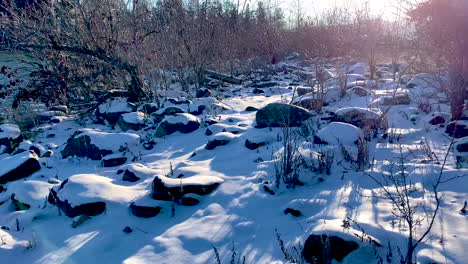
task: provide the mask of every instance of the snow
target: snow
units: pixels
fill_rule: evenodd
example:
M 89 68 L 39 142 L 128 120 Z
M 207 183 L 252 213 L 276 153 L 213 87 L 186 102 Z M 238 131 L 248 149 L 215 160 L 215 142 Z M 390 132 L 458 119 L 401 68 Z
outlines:
M 11 139 L 16 139 L 21 135 L 21 131 L 17 125 L 13 124 L 4 124 L 0 125 L 0 139 L 6 138 Z
M 346 145 L 352 145 L 364 135 L 361 129 L 350 124 L 339 122 L 332 122 L 317 132 L 316 136 L 329 144 L 337 145 L 341 144 Z
M 77 138 L 85 136 L 89 136 L 91 140 L 91 144 L 95 145 L 100 149 L 110 150 L 114 152 L 118 152 L 122 145 L 123 146 L 129 147 L 131 151 L 137 149 L 140 143 L 140 138 L 137 134 L 127 133 L 112 133 L 104 132 L 94 129 L 88 128 L 83 129 L 79 129 L 82 133 L 77 136 Z
M 117 98 L 112 101 L 111 102 L 100 105 L 98 109 L 100 113 L 115 113 L 128 112 L 132 112 L 132 109 L 128 103 L 125 98 Z
M 131 164 L 115 168 L 102 168 L 99 161 L 78 158 L 62 159 L 59 155 L 41 159 L 47 165 L 27 179 L 4 184 L 6 191 L 0 193 L 0 225 L 11 230 L 0 229 L 0 263 L 216 263 L 213 246 L 218 249 L 222 263 L 229 263 L 232 255 L 231 248 L 234 243 L 237 256 L 246 256 L 246 263 L 271 264 L 286 263 L 275 236 L 276 229 L 289 251 L 305 241 L 310 234 L 336 235 L 344 239 L 359 242 L 360 248 L 346 257 L 342 263 L 376 263 L 373 248 L 355 236 L 363 231 L 383 245 L 376 251 L 384 260 L 390 246 L 393 253 L 393 264 L 399 263 L 397 247 L 405 251 L 408 230 L 392 212 L 393 205 L 387 200 L 375 198 L 382 191 L 364 172 L 378 176 L 389 172 L 391 162 L 399 161 L 400 148 L 407 160 L 411 181 L 419 189 L 412 194 L 415 203 L 425 203 L 429 209 L 435 205 L 430 190 L 436 176 L 440 173 L 441 165 L 431 161 L 420 147 L 421 139 L 426 139 L 437 158 L 442 162 L 452 139 L 446 135 L 443 127 L 412 123 L 408 118 L 412 113 L 425 120 L 433 115 L 417 110 L 417 104 L 397 105 L 385 109 L 389 127 L 387 139 L 381 133 L 369 141 L 369 156 L 373 166 L 360 172 L 336 153 L 330 175 L 320 174 L 309 167 L 300 169 L 300 179 L 305 185 L 288 188 L 282 183 L 279 188 L 275 187 L 275 166 L 277 161 L 272 155 L 282 149 L 281 128 L 254 129 L 255 112 L 244 112 L 247 106 L 261 108 L 270 103 L 290 103 L 293 91 L 283 87 L 266 90 L 265 94 L 255 95 L 240 86 L 227 87 L 222 105 L 228 105 L 230 110 L 204 114 L 198 118 L 219 120 L 219 124 L 212 127 L 215 133 L 238 129 L 238 134 L 228 145 L 208 151 L 205 147 L 207 141 L 217 136 L 206 136 L 203 128 L 187 134 L 177 133 L 170 137 L 158 140 L 150 151 L 135 143 L 141 138 L 150 141 L 153 128 L 133 134 L 117 133 L 114 127 L 87 122 L 83 131 L 91 136 L 93 144 L 115 149 L 125 141 L 134 142 L 136 151 Z M 416 254 L 418 263 L 465 263 L 467 258 L 468 233 L 465 216 L 460 211 L 467 197 L 468 170 L 456 168 L 456 151 L 449 152 L 443 174 L 444 179 L 455 179 L 441 185 L 441 211 L 430 234 L 417 250 Z M 300 130 L 299 154 L 309 166 L 317 162 L 320 152 L 340 150 L 336 144 L 339 138 L 355 150 L 354 142 L 360 135 L 360 131 L 348 125 L 328 124 L 327 114 L 317 113 L 310 130 Z M 58 215 L 57 208 L 49 204 L 42 208 L 47 180 L 56 178 L 60 181 L 70 180 L 58 194 L 74 204 L 96 201 L 106 201 L 106 212 L 93 217 L 77 228 L 70 227 L 72 220 L 63 215 Z M 152 181 L 158 175 L 167 186 L 178 187 L 182 184 L 198 184 L 223 183 L 208 196 L 196 197 L 201 203 L 193 206 L 183 206 L 176 203 L 153 200 L 151 196 Z M 358 107 L 373 117 L 379 111 L 369 108 L 371 101 L 406 89 L 400 83 L 380 84 L 370 97 L 337 97 L 321 112 L 333 112 L 343 108 Z M 68 119 L 59 124 L 44 124 L 31 143 L 55 148 L 64 144 L 71 135 L 83 127 L 74 119 Z M 10 194 L 16 189 L 34 198 L 41 207 L 17 212 L 11 210 Z M 162 206 L 161 212 L 155 218 L 145 219 L 132 216 L 128 206 L 133 203 L 149 206 Z M 272 80 L 282 83 L 296 82 L 301 85 L 307 85 L 293 74 L 279 73 Z M 332 139 L 331 145 L 319 145 L 310 143 L 317 131 Z M 127 183 L 117 171 L 125 169 L 133 171 L 141 180 Z M 247 149 L 244 145 L 246 139 L 267 144 L 255 150 Z M 283 214 L 286 207 L 301 210 L 302 216 L 296 217 Z M 438 112 L 451 112 L 447 104 L 439 103 L 432 108 Z M 17 157 L 0 161 L 0 170 L 4 170 Z M 293 61 L 285 63 L 309 73 L 312 67 L 301 68 Z M 31 250 L 24 247 L 34 238 L 38 245 Z M 349 228 L 343 228 L 343 220 L 349 218 L 353 220 Z M 424 220 L 416 230 L 419 235 L 427 225 Z M 337 91 L 333 78 L 328 87 L 332 92 Z M 127 225 L 134 231 L 128 234 L 121 231 Z M 16 232 L 16 218 L 21 226 L 21 232 Z M 409 92 L 422 93 L 423 89 L 415 88 Z M 274 191 L 274 196 L 265 191 L 265 186 Z M 177 96 L 183 92 L 169 91 Z M 335 73 L 341 69 L 330 68 Z M 46 137 L 53 133 L 55 137 Z M 30 155 L 26 152 L 18 155 Z
M 123 120 L 127 123 L 136 124 L 144 124 L 145 122 L 146 117 L 144 113 L 142 112 L 130 112 L 132 113 L 127 113 L 122 115 Z

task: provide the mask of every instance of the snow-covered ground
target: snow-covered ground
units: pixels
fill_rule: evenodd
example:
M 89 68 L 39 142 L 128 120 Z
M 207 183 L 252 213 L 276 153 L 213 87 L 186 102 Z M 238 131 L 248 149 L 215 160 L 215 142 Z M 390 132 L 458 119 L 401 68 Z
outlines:
M 326 148 L 337 153 L 330 175 L 302 170 L 300 180 L 305 184 L 289 190 L 284 184 L 275 189 L 275 154 L 281 147 L 281 128 L 255 128 L 255 112 L 244 111 L 249 105 L 260 109 L 270 103 L 291 101 L 293 90 L 288 88 L 290 74 L 277 75 L 278 86 L 264 89 L 264 94 L 252 94 L 252 88 L 233 87 L 225 93 L 231 96 L 221 102 L 230 109 L 215 113 L 218 123 L 213 135 L 205 135 L 207 125 L 187 134 L 177 132 L 157 139 L 153 149 L 147 150 L 136 141 L 137 134 L 142 139 L 150 137 L 156 130 L 127 131 L 136 135 L 121 134 L 132 139 L 132 155 L 122 167 L 103 167 L 101 161 L 75 157 L 63 159 L 60 152 L 74 132 L 84 127 L 72 118 L 57 124 L 45 124 L 33 142 L 51 147 L 55 155 L 41 158 L 42 169 L 27 178 L 5 184 L 6 190 L 0 194 L 0 263 L 217 263 L 213 247 L 219 252 L 222 263 L 230 263 L 234 244 L 237 256 L 245 256 L 245 263 L 286 263 L 277 238 L 278 233 L 288 249 L 305 241 L 309 234 L 336 234 L 346 239 L 359 241 L 355 235 L 364 231 L 382 245 L 375 253 L 374 248 L 365 243 L 344 259 L 343 263 L 377 263 L 375 254 L 385 257 L 391 247 L 393 251 L 393 263 L 399 263 L 397 246 L 404 252 L 406 245 L 407 229 L 392 213 L 392 206 L 389 201 L 375 198 L 372 194 L 378 192 L 378 186 L 367 176 L 342 159 L 339 147 L 331 145 L 339 137 L 353 136 L 352 140 L 344 143 L 352 145 L 361 132 L 352 128 L 325 135 L 333 138 L 328 146 L 312 144 L 314 134 L 309 136 L 309 142 L 302 142 L 300 148 L 318 152 Z M 393 94 L 397 86 L 394 82 L 389 82 L 372 91 L 372 95 L 362 97 L 351 94 L 326 106 L 327 112 L 346 107 L 380 107 L 383 111 L 387 110 L 389 137 L 372 138 L 369 145 L 369 160 L 373 162 L 372 171 L 376 173 L 389 171 L 389 161 L 398 161 L 401 146 L 413 184 L 419 188 L 414 194 L 414 200 L 431 204 L 430 186 L 442 166 L 430 160 L 420 147 L 422 141 L 428 142 L 441 164 L 451 140 L 441 127 L 430 125 L 427 121 L 430 115 L 418 111 L 418 120 L 412 121 L 409 117 L 415 114 L 416 104 L 385 106 L 379 105 L 379 97 Z M 460 213 L 464 201 L 468 200 L 468 181 L 467 170 L 456 168 L 454 155 L 450 152 L 444 171 L 444 179 L 456 178 L 441 185 L 441 207 L 432 231 L 416 253 L 418 263 L 468 263 L 468 216 Z M 171 184 L 176 185 L 180 174 L 183 178 L 198 177 L 209 182 L 215 179 L 223 179 L 218 188 L 208 195 L 194 195 L 201 203 L 191 206 L 175 205 L 171 202 L 151 199 L 152 182 L 156 175 L 172 177 Z M 58 207 L 47 203 L 48 188 L 60 189 L 58 184 L 72 176 L 60 196 L 72 203 L 102 201 L 106 203 L 105 213 L 94 216 L 74 229 L 71 224 L 76 220 L 59 213 Z M 122 132 L 118 126 L 95 125 L 89 122 L 82 136 L 92 133 L 92 142 L 118 152 L 118 143 L 122 138 L 109 133 Z M 161 213 L 151 218 L 140 218 L 133 215 L 128 207 L 132 202 L 161 207 Z M 143 173 L 138 174 L 140 180 L 134 182 L 124 181 L 118 171 L 133 163 L 141 164 Z M 28 210 L 14 211 L 11 198 L 12 193 L 32 206 Z M 243 146 L 247 138 L 261 143 L 263 137 L 265 144 L 254 151 Z M 205 149 L 205 144 L 214 139 L 230 141 L 211 150 Z M 301 211 L 299 218 L 283 212 L 287 207 Z M 7 167 L 9 153 L 0 156 L 0 167 Z M 438 111 L 450 112 L 447 105 L 440 104 L 435 107 Z M 348 217 L 353 221 L 349 229 L 341 226 Z M 403 92 L 419 95 L 418 87 L 408 91 L 402 88 Z M 134 231 L 129 234 L 121 231 L 128 226 Z M 264 189 L 265 184 L 276 194 L 271 195 Z M 172 122 L 177 122 L 179 117 L 165 117 Z M 423 230 L 427 223 L 423 221 L 417 235 Z

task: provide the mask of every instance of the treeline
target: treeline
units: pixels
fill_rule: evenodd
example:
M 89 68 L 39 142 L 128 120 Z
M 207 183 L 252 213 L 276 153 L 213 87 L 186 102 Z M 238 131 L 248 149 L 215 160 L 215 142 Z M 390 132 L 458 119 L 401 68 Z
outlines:
M 104 91 L 112 89 L 127 89 L 135 99 L 153 96 L 158 89 L 165 89 L 176 79 L 187 89 L 204 81 L 203 69 L 211 69 L 233 75 L 278 62 L 285 55 L 293 51 L 297 51 L 308 57 L 358 57 L 367 61 L 371 67 L 371 76 L 380 55 L 385 55 L 395 63 L 401 60 L 404 53 L 420 56 L 427 47 L 423 47 L 419 40 L 424 36 L 424 43 L 428 43 L 426 29 L 428 18 L 434 14 L 425 10 L 425 5 L 406 5 L 401 17 L 394 22 L 385 22 L 366 5 L 352 9 L 334 8 L 314 17 L 306 17 L 300 0 L 289 10 L 284 10 L 268 1 L 255 1 L 194 0 L 188 1 L 177 0 L 0 0 L 0 49 L 26 53 L 34 57 L 34 84 L 16 95 L 19 100 L 31 98 L 39 99 L 49 104 L 70 104 L 76 101 L 92 100 Z M 421 10 L 413 14 L 414 21 L 404 20 L 411 10 Z M 459 0 L 442 1 L 432 0 L 426 3 L 454 3 Z M 418 35 L 414 25 L 422 30 Z

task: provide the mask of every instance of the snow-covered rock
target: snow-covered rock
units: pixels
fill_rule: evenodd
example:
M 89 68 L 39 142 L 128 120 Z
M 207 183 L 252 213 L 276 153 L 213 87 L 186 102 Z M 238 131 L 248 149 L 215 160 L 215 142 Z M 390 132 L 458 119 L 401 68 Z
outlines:
M 235 135 L 229 132 L 223 132 L 216 134 L 209 138 L 208 142 L 205 147 L 205 149 L 210 150 L 212 150 L 219 146 L 227 145 L 228 143 L 236 137 Z
M 304 244 L 303 251 L 303 256 L 306 261 L 310 263 L 325 264 L 324 259 L 333 259 L 341 263 L 345 257 L 355 250 L 359 248 L 359 244 L 354 241 L 347 241 L 339 237 L 334 235 L 330 236 L 323 234 L 319 235 L 311 234 L 306 240 Z M 327 256 L 324 255 L 324 252 L 327 252 Z
M 126 204 L 145 193 L 145 191 L 139 190 L 124 186 L 117 185 L 112 183 L 112 179 L 102 176 L 94 174 L 78 174 L 70 177 L 66 180 L 57 188 L 51 189 L 51 196 L 49 200 L 57 205 L 67 216 L 71 218 L 85 214 L 85 215 L 92 216 L 103 213 L 106 209 L 108 203 L 113 203 Z
M 12 193 L 11 198 L 13 204 L 16 210 L 23 210 L 31 208 L 38 208 L 43 207 L 46 200 L 49 194 L 49 190 L 55 185 L 49 183 L 33 180 L 28 181 L 18 181 L 13 183 L 9 185 L 8 191 Z
M 4 145 L 4 152 L 11 153 L 23 139 L 21 135 L 21 131 L 17 125 L 13 124 L 3 124 L 1 125 L 0 126 L 0 150 L 2 145 L 3 147 Z M 1 155 L 2 151 L 0 151 Z
M 224 180 L 218 177 L 212 176 L 194 176 L 186 178 L 175 179 L 162 176 L 156 176 L 153 181 L 153 191 L 152 195 L 154 199 L 159 200 L 164 200 L 168 201 L 177 200 L 181 199 L 185 194 L 190 193 L 201 195 L 206 195 L 214 191 Z
M 468 136 L 468 120 L 459 120 L 457 121 L 453 121 L 449 123 L 446 127 L 446 128 L 445 132 L 451 136 L 451 137 L 460 138 Z
M 354 86 L 346 91 L 347 94 L 351 96 L 354 95 L 360 96 L 361 97 L 370 96 L 372 94 L 371 91 L 361 86 Z
M 203 98 L 197 98 L 193 103 L 189 104 L 188 108 L 188 112 L 194 115 L 200 115 L 205 111 L 208 113 L 214 114 L 218 114 L 225 110 L 229 109 L 230 108 L 226 105 L 219 102 L 219 101 L 212 97 L 207 97 Z
M 309 110 L 318 111 L 320 111 L 324 105 L 324 104 L 323 100 L 317 99 L 317 96 L 310 94 L 311 95 L 307 95 L 301 96 L 297 98 L 293 101 L 293 105 L 299 106 Z
M 335 116 L 334 120 L 338 122 L 342 122 L 351 124 L 361 128 L 367 127 L 372 128 L 377 128 L 382 126 L 383 121 L 381 112 L 377 109 L 372 109 L 357 107 L 346 107 L 342 108 L 335 112 Z
M 123 131 L 134 130 L 136 131 L 142 129 L 145 125 L 146 116 L 145 113 L 136 111 L 138 112 L 134 112 L 123 114 L 120 116 L 117 123 Z
M 93 160 L 100 160 L 104 156 L 122 151 L 128 151 L 136 153 L 140 142 L 140 138 L 138 135 L 129 133 L 111 133 L 85 128 L 77 131 L 69 138 L 65 147 L 62 151 L 62 157 L 66 158 L 70 156 L 86 157 Z
M 132 112 L 136 111 L 136 106 L 132 103 L 126 102 L 128 101 L 124 98 L 117 98 L 109 102 L 99 105 L 99 106 L 96 112 L 96 116 L 103 119 L 107 120 L 109 123 L 114 124 L 118 121 L 119 117 L 123 114 Z
M 441 112 L 437 112 L 432 114 L 428 117 L 428 123 L 432 125 L 439 125 L 448 123 L 451 119 L 451 114 L 449 113 Z
M 171 116 L 167 116 L 161 121 L 156 130 L 155 135 L 157 137 L 163 137 L 172 134 L 176 132 L 186 133 L 190 133 L 196 130 L 200 127 L 200 123 L 198 119 L 194 116 L 190 114 L 186 113 L 181 113 Z
M 185 112 L 182 108 L 173 106 L 169 106 L 160 109 L 153 113 L 152 115 L 156 123 L 158 123 L 162 121 L 166 116 L 172 116 L 181 113 L 185 113 Z
M 457 162 L 458 167 L 462 168 L 466 168 L 468 165 L 468 136 L 459 139 L 455 142 L 453 146 L 454 152 Z
M 361 129 L 353 125 L 345 123 L 339 122 L 332 122 L 317 132 L 314 138 L 314 143 L 319 144 L 328 144 L 337 145 L 341 144 L 346 145 L 351 145 L 355 144 L 359 139 L 363 137 L 363 133 Z
M 358 74 L 364 76 L 366 72 L 366 68 L 367 68 L 365 63 L 357 63 L 349 67 L 347 73 L 350 74 Z
M 39 157 L 32 151 L 28 151 L 11 156 L 0 160 L 0 164 L 2 164 L 0 167 L 0 184 L 2 184 L 24 178 L 29 176 L 35 172 L 41 169 L 39 161 Z
M 281 127 L 285 126 L 290 127 L 295 127 L 302 126 L 304 122 L 312 116 L 306 109 L 299 107 L 291 105 L 280 103 L 271 103 L 256 112 L 256 119 L 257 127 L 261 128 L 264 127 Z

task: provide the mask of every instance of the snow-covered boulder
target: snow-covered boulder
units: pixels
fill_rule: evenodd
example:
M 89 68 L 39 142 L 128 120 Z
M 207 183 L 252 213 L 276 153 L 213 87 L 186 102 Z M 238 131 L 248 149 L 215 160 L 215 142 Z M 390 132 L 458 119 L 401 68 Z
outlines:
M 205 147 L 205 149 L 210 150 L 212 150 L 219 146 L 227 145 L 228 143 L 236 137 L 235 135 L 229 132 L 222 132 L 212 136 L 208 141 L 208 142 Z
M 249 130 L 245 135 L 246 138 L 245 143 L 245 147 L 251 150 L 254 150 L 262 146 L 264 146 L 273 142 L 277 141 L 276 133 L 275 135 L 274 135 L 270 133 L 265 133 L 265 131 L 253 130 Z
M 65 147 L 61 152 L 64 159 L 71 156 L 86 157 L 93 160 L 100 160 L 104 156 L 122 151 L 136 152 L 140 142 L 140 138 L 138 135 L 129 133 L 109 133 L 87 128 L 76 131 L 76 132 L 69 138 Z
M 65 117 L 66 115 L 64 112 L 60 111 L 44 111 L 46 112 L 42 112 L 36 115 L 36 120 L 40 123 L 44 123 L 52 121 L 57 118 L 61 120 L 60 117 Z M 54 122 L 57 123 L 59 122 Z
M 205 110 L 207 113 L 218 114 L 225 110 L 229 109 L 229 107 L 219 102 L 219 101 L 212 97 L 208 97 L 204 98 L 197 98 L 193 103 L 189 104 L 188 108 L 188 112 L 194 115 L 201 115 Z
M 414 76 L 406 82 L 406 88 L 411 89 L 415 88 L 432 87 L 435 85 L 439 85 L 437 84 L 441 82 L 437 79 L 437 77 L 431 74 L 427 73 L 419 73 Z
M 468 120 L 460 120 L 456 121 L 453 121 L 448 124 L 446 128 L 445 132 L 451 136 L 451 137 L 460 138 L 468 136 Z
M 39 157 L 32 151 L 28 151 L 11 156 L 0 160 L 0 164 L 3 164 L 0 167 L 0 184 L 2 184 L 24 178 L 29 176 L 35 172 L 41 169 L 39 161 Z
M 378 99 L 378 103 L 385 106 L 398 105 L 407 105 L 411 103 L 411 99 L 409 95 L 405 93 L 399 93 L 401 94 L 396 94 L 393 96 L 382 96 L 382 97 Z
M 173 116 L 168 116 L 164 118 L 158 126 L 155 133 L 155 137 L 163 137 L 172 134 L 176 132 L 185 133 L 190 133 L 196 130 L 200 127 L 200 123 L 198 119 L 194 116 L 190 114 L 184 113 L 180 113 Z
M 144 179 L 151 178 L 158 174 L 158 171 L 147 167 L 139 163 L 134 163 L 123 166 L 119 169 L 117 173 L 122 175 L 122 180 L 131 182 L 135 182 L 143 178 Z
M 180 113 L 186 113 L 182 108 L 173 106 L 169 106 L 160 109 L 153 113 L 152 115 L 156 123 L 158 123 L 162 121 L 166 116 L 173 116 Z
M 149 218 L 157 216 L 161 211 L 162 207 L 160 206 L 141 205 L 137 202 L 132 202 L 129 207 L 132 214 L 138 217 L 147 218 Z
M 31 180 L 29 181 L 18 181 L 10 184 L 8 189 L 11 193 L 11 199 L 15 210 L 25 210 L 31 208 L 39 208 L 44 206 L 44 202 L 48 195 L 50 190 L 54 185 L 49 183 L 40 181 Z
M 293 105 L 299 106 L 309 110 L 320 111 L 324 105 L 324 104 L 323 100 L 317 99 L 316 96 L 312 95 L 307 95 L 296 98 L 293 102 Z
M 303 251 L 303 256 L 306 261 L 310 263 L 322 264 L 329 263 L 324 261 L 324 259 L 333 259 L 341 263 L 345 257 L 355 250 L 359 249 L 359 244 L 354 241 L 347 241 L 337 236 L 333 235 L 329 236 L 324 234 L 319 235 L 311 234 L 306 240 L 304 244 Z M 324 256 L 324 252 L 327 252 L 328 256 Z
M 348 68 L 347 73 L 348 74 L 358 74 L 364 76 L 366 72 L 366 68 L 367 68 L 365 63 L 356 63 Z
M 16 155 L 16 154 L 30 150 L 34 152 L 40 157 L 42 157 L 47 151 L 47 149 L 43 146 L 40 144 L 34 143 L 29 140 L 24 140 L 26 141 L 21 142 L 12 154 Z
M 206 135 L 211 136 L 209 135 L 217 134 L 223 132 L 229 132 L 233 134 L 239 134 L 247 130 L 246 128 L 222 123 L 216 123 L 207 127 L 205 134 Z
M 52 189 L 49 198 L 49 202 L 57 205 L 67 216 L 71 218 L 82 215 L 94 216 L 103 213 L 106 209 L 108 204 L 128 204 L 135 199 L 144 195 L 147 191 L 114 184 L 112 179 L 95 174 L 78 174 L 70 177 L 66 180 L 58 187 Z
M 313 92 L 313 88 L 311 87 L 300 86 L 296 88 L 296 92 L 298 96 L 302 96 Z
M 23 139 L 22 134 L 21 136 L 21 131 L 17 125 L 13 124 L 3 124 L 1 125 L 0 126 L 0 154 L 4 152 L 11 153 Z
M 362 97 L 369 96 L 371 95 L 371 91 L 361 86 L 354 86 L 346 91 L 347 94 L 353 96 L 351 95 L 356 95 Z
M 459 139 L 454 143 L 453 147 L 455 156 L 456 156 L 457 166 L 461 168 L 466 168 L 468 165 L 468 137 L 464 137 Z
M 99 105 L 99 106 L 96 112 L 96 116 L 103 119 L 108 121 L 109 123 L 114 124 L 118 121 L 120 116 L 123 114 L 132 112 L 136 111 L 137 107 L 132 103 L 127 102 L 125 98 L 117 98 L 109 102 Z
M 341 144 L 346 145 L 352 145 L 357 143 L 359 139 L 363 137 L 363 133 L 361 129 L 353 125 L 345 123 L 339 122 L 332 122 L 317 132 L 314 138 L 314 144 L 328 144 L 337 145 Z
M 86 175 L 75 175 L 62 182 L 58 190 L 52 189 L 50 190 L 49 201 L 58 206 L 65 215 L 71 218 L 82 215 L 94 216 L 103 213 L 106 208 L 106 203 L 97 197 L 93 197 L 93 190 L 102 184 L 100 182 L 92 183 L 92 177 L 97 175 L 91 175 L 91 177 L 86 177 Z
M 181 199 L 185 194 L 191 193 L 199 195 L 205 195 L 209 194 L 215 190 L 222 182 L 223 184 L 223 179 L 213 176 L 194 176 L 186 178 L 178 178 L 176 179 L 163 176 L 156 176 L 153 181 L 152 189 L 153 189 L 152 197 L 157 200 L 164 200 L 168 201 L 177 200 Z
M 335 116 L 334 121 L 352 124 L 360 128 L 364 128 L 366 127 L 373 128 L 377 128 L 382 126 L 384 122 L 380 110 L 376 110 L 372 109 L 357 107 L 347 107 L 339 109 L 335 112 Z
M 351 73 L 346 75 L 346 79 L 347 83 L 350 83 L 358 81 L 364 81 L 368 80 L 368 78 L 361 74 Z
M 306 109 L 299 107 L 291 105 L 280 103 L 271 103 L 259 110 L 256 114 L 256 119 L 257 127 L 261 128 L 266 127 L 281 127 L 285 126 L 290 127 L 298 127 L 303 125 L 305 121 L 309 119 L 312 115 Z
M 123 154 L 112 154 L 110 155 L 104 156 L 102 159 L 102 166 L 105 167 L 114 167 L 122 165 L 126 163 L 127 161 L 127 157 L 123 156 L 121 155 Z
M 196 93 L 196 97 L 199 98 L 210 97 L 212 94 L 211 90 L 207 88 L 200 88 Z
M 144 103 L 144 104 L 139 107 L 138 106 L 138 111 L 142 112 L 148 115 L 149 115 L 157 111 L 159 108 L 158 104 L 154 103 Z
M 123 114 L 120 116 L 117 123 L 122 130 L 125 131 L 132 130 L 136 131 L 141 129 L 145 127 L 145 123 L 146 117 L 145 113 L 136 111 L 138 112 L 134 112 Z

